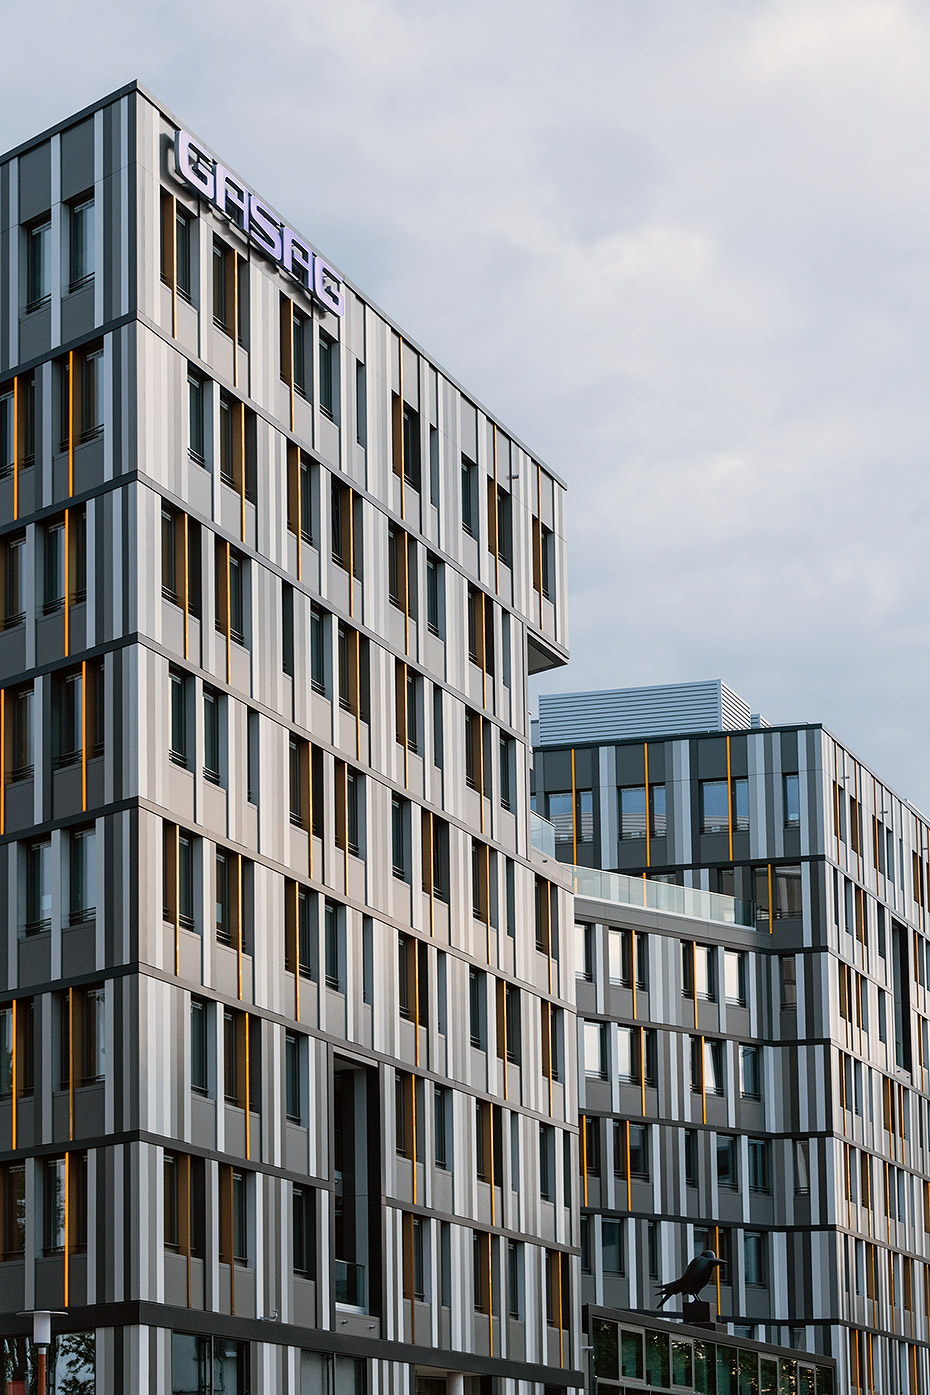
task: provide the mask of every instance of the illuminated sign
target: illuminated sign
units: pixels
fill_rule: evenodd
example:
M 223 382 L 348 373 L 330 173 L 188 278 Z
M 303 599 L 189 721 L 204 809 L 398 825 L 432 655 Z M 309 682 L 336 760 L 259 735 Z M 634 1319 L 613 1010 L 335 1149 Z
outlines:
M 179 129 L 175 136 L 175 162 L 177 175 L 199 195 L 205 198 L 225 217 L 234 223 L 263 255 L 279 265 L 327 310 L 338 316 L 343 316 L 345 304 L 341 281 L 336 272 L 295 233 L 277 219 L 265 203 L 199 146 L 188 132 Z

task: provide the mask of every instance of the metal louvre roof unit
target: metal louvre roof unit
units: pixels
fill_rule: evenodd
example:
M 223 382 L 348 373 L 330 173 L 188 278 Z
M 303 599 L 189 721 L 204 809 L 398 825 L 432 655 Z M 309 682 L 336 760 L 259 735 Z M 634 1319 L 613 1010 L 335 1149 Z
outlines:
M 699 732 L 747 729 L 751 724 L 751 708 L 719 679 L 700 682 L 566 694 L 541 694 L 539 698 L 539 742 L 541 746 L 667 736 Z

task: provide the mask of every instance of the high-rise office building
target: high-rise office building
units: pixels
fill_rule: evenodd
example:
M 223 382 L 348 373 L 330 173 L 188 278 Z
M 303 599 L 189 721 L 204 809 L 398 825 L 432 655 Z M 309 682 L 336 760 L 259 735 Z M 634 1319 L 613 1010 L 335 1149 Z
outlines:
M 542 696 L 534 766 L 535 808 L 552 822 L 550 855 L 575 865 L 579 1033 L 582 1046 L 583 1292 L 588 1303 L 647 1308 L 657 1300 L 656 1284 L 680 1273 L 695 1251 L 710 1246 L 725 1259 L 717 1297 L 730 1332 L 836 1357 L 839 1389 L 916 1393 L 927 1386 L 930 1307 L 930 989 L 927 820 L 820 724 L 768 726 L 721 683 Z
M 459 1392 L 556 1390 L 580 1383 L 577 1103 L 570 896 L 562 869 L 549 877 L 529 841 L 528 675 L 566 659 L 563 485 L 240 178 L 135 83 L 0 158 L 0 898 L 9 911 L 0 945 L 0 1390 L 21 1391 L 31 1359 L 27 1310 L 62 1310 L 52 1362 L 74 1391 L 203 1392 Z

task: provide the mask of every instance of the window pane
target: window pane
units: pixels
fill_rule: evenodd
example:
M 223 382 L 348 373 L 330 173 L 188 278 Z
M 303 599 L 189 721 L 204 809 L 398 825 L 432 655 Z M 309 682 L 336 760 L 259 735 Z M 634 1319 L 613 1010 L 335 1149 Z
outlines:
M 644 786 L 620 789 L 620 819 L 622 839 L 645 838 L 646 832 L 646 790 Z

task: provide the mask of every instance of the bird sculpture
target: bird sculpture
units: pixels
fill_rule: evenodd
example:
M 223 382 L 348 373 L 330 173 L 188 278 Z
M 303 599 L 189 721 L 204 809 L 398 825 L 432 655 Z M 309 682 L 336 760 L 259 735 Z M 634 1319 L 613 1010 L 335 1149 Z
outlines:
M 696 1300 L 701 1292 L 713 1278 L 715 1268 L 723 1266 L 723 1261 L 717 1258 L 713 1250 L 707 1249 L 691 1260 L 685 1271 L 679 1278 L 658 1286 L 662 1296 L 659 1305 L 660 1310 L 670 1297 L 678 1293 Z

